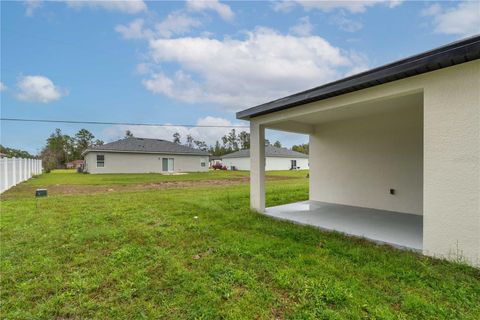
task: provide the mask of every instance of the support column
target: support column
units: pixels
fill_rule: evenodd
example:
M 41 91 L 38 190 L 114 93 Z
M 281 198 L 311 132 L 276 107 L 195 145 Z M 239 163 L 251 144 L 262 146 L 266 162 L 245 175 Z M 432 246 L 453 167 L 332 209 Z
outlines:
M 250 168 L 250 208 L 259 212 L 264 212 L 265 208 L 265 128 L 251 120 L 250 125 L 250 159 L 251 163 Z
M 475 266 L 480 267 L 480 122 L 480 96 L 478 92 L 480 85 L 480 61 L 467 63 L 442 70 L 424 90 L 424 185 L 423 250 L 427 255 L 465 261 Z

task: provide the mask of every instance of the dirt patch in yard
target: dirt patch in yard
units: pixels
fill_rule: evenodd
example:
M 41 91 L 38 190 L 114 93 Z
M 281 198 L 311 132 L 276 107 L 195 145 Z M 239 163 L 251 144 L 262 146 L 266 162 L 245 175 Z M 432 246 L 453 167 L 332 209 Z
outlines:
M 59 185 L 61 184 L 45 186 L 47 187 L 49 196 L 58 195 L 83 194 L 121 192 L 162 189 L 191 188 L 218 187 L 250 183 L 249 177 L 239 177 L 232 179 L 198 180 L 184 181 L 165 181 L 153 183 L 132 184 L 120 185 Z M 2 195 L 2 199 L 6 199 L 27 196 L 33 196 L 37 186 L 20 185 Z M 299 179 L 295 177 L 273 176 L 269 176 L 265 179 L 268 181 L 284 180 Z

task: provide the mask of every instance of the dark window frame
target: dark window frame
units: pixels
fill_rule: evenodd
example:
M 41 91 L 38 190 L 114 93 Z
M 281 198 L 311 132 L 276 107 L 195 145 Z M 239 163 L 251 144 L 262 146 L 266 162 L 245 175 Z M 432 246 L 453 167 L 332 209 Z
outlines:
M 105 155 L 103 154 L 97 154 L 96 157 L 96 166 L 99 167 L 105 167 Z M 98 159 L 101 157 L 103 159 Z

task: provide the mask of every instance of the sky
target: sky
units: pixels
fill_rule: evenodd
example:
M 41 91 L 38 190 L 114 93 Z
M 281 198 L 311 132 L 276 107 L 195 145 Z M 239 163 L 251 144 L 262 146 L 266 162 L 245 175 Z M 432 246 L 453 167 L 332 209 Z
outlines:
M 476 1 L 342 1 L 185 1 L 29 1 L 1 1 L 1 75 L 0 90 L 2 118 L 19 118 L 141 123 L 216 125 L 249 125 L 235 118 L 235 112 L 317 86 L 457 40 L 480 33 L 480 2 Z M 147 127 L 116 125 L 91 125 L 39 123 L 17 123 L 1 121 L 1 145 L 38 153 L 48 137 L 57 127 L 70 136 L 82 128 L 87 128 L 98 138 L 107 142 L 122 138 L 128 128 L 136 136 L 171 140 L 174 132 L 179 131 L 184 139 L 188 134 L 212 144 L 231 129 L 226 128 Z M 267 138 L 272 141 L 280 140 L 284 146 L 308 142 L 307 136 L 267 130 Z

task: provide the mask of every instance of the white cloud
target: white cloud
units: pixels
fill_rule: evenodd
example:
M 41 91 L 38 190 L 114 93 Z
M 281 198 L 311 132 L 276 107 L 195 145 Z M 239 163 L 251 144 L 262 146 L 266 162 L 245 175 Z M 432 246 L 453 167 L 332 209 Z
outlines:
M 34 12 L 42 5 L 42 1 L 40 0 L 27 0 L 23 2 L 26 8 L 25 13 L 25 15 L 30 17 L 33 16 Z
M 355 32 L 363 28 L 363 24 L 359 21 L 354 20 L 346 17 L 346 16 L 343 12 L 338 14 L 334 15 L 330 18 L 330 22 L 335 25 L 339 27 L 341 30 L 349 32 Z
M 173 73 L 157 72 L 149 79 L 143 81 L 144 86 L 149 90 L 176 99 L 193 103 L 209 102 L 219 104 L 232 110 L 236 110 L 313 87 L 338 78 L 360 66 L 366 66 L 366 59 L 360 61 L 358 57 L 333 46 L 323 38 L 316 36 L 297 37 L 292 35 L 284 35 L 268 28 L 259 28 L 247 33 L 245 39 L 239 40 L 228 38 L 221 40 L 199 37 L 187 37 L 171 39 L 157 39 L 149 41 L 150 52 L 153 63 L 159 66 L 172 63 L 179 67 Z
M 350 59 L 352 66 L 352 68 L 344 74 L 345 77 L 360 73 L 365 71 L 370 69 L 366 62 L 368 61 L 367 57 L 359 53 L 352 51 L 349 54 Z
M 424 8 L 421 12 L 421 14 L 424 16 L 432 16 L 437 15 L 442 13 L 443 9 L 441 5 L 437 3 L 436 3 Z
M 300 18 L 298 24 L 297 24 L 289 29 L 290 33 L 300 36 L 310 36 L 313 30 L 313 25 L 312 25 L 308 16 L 307 16 L 305 17 Z
M 198 11 L 213 10 L 225 20 L 232 20 L 234 17 L 234 13 L 228 5 L 221 3 L 217 0 L 187 0 L 187 8 L 193 11 Z
M 118 32 L 126 39 L 152 39 L 156 37 L 165 38 L 169 38 L 174 35 L 181 35 L 189 32 L 194 28 L 201 26 L 201 22 L 197 19 L 191 17 L 180 11 L 171 12 L 163 21 L 155 24 L 150 28 L 145 27 L 145 21 L 142 19 L 137 19 L 126 25 L 117 25 L 114 30 Z
M 163 37 L 170 37 L 176 34 L 184 34 L 188 32 L 193 28 L 199 27 L 202 23 L 200 21 L 185 14 L 185 13 L 178 11 L 171 13 L 166 17 L 166 19 L 156 25 L 156 30 L 159 35 Z
M 6 85 L 5 86 L 3 82 L 0 82 L 0 92 L 6 91 L 8 89 Z
M 368 7 L 374 6 L 379 4 L 386 5 L 390 8 L 393 8 L 401 4 L 402 0 L 361 0 L 341 1 L 335 0 L 331 1 L 325 0 L 297 0 L 291 1 L 289 0 L 275 1 L 272 8 L 276 11 L 281 11 L 285 12 L 290 10 L 294 7 L 298 5 L 302 7 L 306 10 L 320 10 L 326 12 L 330 12 L 334 10 L 341 9 L 347 10 L 352 13 L 362 13 L 366 11 Z
M 42 76 L 33 76 L 29 75 L 27 76 L 22 76 L 19 80 L 17 84 L 18 91 L 17 98 L 24 101 L 35 102 L 48 103 L 59 99 L 63 96 L 67 94 L 67 92 L 55 85 L 49 78 Z
M 140 63 L 136 66 L 135 70 L 137 74 L 144 75 L 149 73 L 151 69 L 151 66 L 147 63 Z
M 422 11 L 422 15 L 427 16 L 431 16 L 433 19 L 432 24 L 436 33 L 450 34 L 464 36 L 468 36 L 480 33 L 480 2 L 476 1 L 461 2 L 455 8 L 444 8 L 438 4 L 433 4 Z
M 104 130 L 104 134 L 111 139 L 117 139 L 123 137 L 125 134 L 126 130 L 130 130 L 134 135 L 134 136 L 146 138 L 154 138 L 172 141 L 174 132 L 180 133 L 183 144 L 186 138 L 188 134 L 192 135 L 195 139 L 205 141 L 208 145 L 212 145 L 224 135 L 231 131 L 232 127 L 226 127 L 222 128 L 216 127 L 199 127 L 169 126 L 164 127 L 142 126 L 137 126 L 115 125 Z M 227 119 L 216 117 L 208 116 L 197 120 L 196 125 L 205 126 L 232 126 L 245 125 L 238 123 L 233 123 Z M 236 128 L 236 132 L 245 131 L 249 132 L 249 128 Z M 170 125 L 167 122 L 166 125 Z
M 118 25 L 115 27 L 115 31 L 119 32 L 125 39 L 140 39 L 144 38 L 147 39 L 153 37 L 153 31 L 149 29 L 145 29 L 144 26 L 144 20 L 142 19 L 136 19 L 129 24 L 125 26 L 126 25 Z
M 117 11 L 129 14 L 134 14 L 142 12 L 147 10 L 147 6 L 143 0 L 122 0 L 108 1 L 79 0 L 71 0 L 66 2 L 66 4 L 71 7 L 76 8 L 90 7 L 91 8 L 100 8 L 105 9 L 111 11 Z

